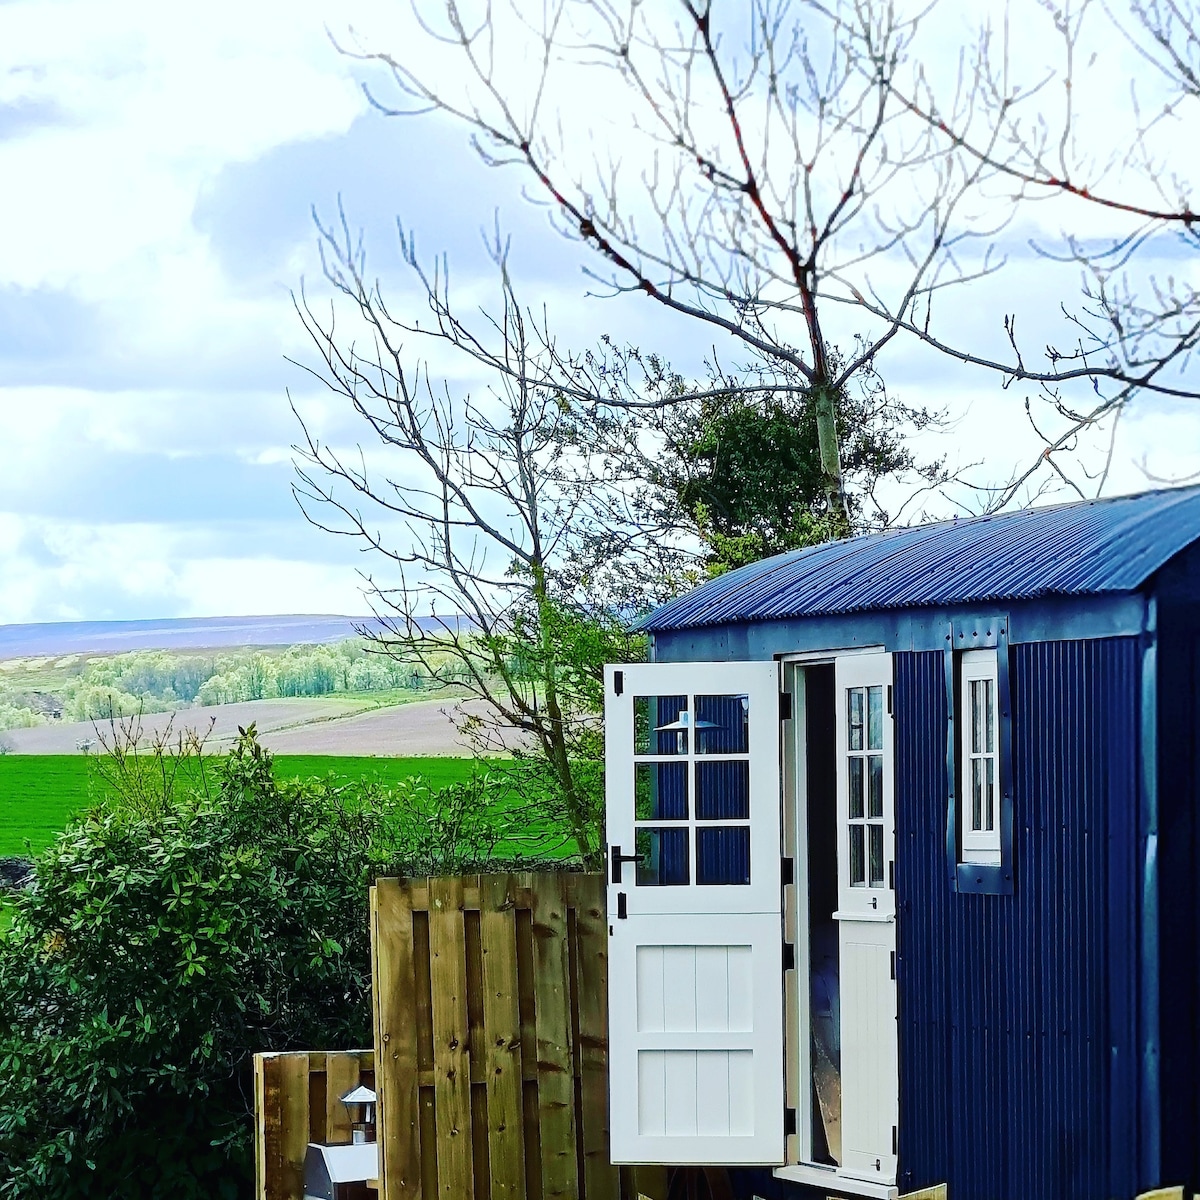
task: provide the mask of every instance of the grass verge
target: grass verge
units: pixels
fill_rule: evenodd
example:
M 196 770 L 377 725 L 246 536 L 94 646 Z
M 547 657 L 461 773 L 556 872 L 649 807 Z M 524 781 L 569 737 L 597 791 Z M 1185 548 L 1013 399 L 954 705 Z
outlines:
M 95 766 L 83 755 L 4 755 L 0 757 L 0 857 L 23 856 L 44 850 L 65 827 L 72 815 L 89 807 L 97 786 Z M 374 778 L 387 786 L 413 775 L 421 775 L 435 788 L 467 778 L 472 768 L 472 759 L 437 757 L 386 758 L 337 756 L 289 755 L 275 758 L 276 777 L 284 779 L 334 776 L 347 782 L 365 777 Z

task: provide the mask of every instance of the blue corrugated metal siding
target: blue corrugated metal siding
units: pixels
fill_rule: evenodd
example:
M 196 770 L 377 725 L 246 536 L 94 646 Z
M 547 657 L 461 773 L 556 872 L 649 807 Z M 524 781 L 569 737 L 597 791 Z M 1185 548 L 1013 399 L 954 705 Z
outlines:
M 1197 871 L 1197 820 L 1200 815 L 1200 780 L 1197 769 L 1200 755 L 1200 714 L 1196 705 L 1200 690 L 1200 614 L 1195 603 L 1188 608 L 1168 604 L 1159 608 L 1159 725 L 1160 767 L 1158 797 L 1159 910 L 1161 922 L 1160 1013 L 1162 1110 L 1162 1179 L 1187 1184 L 1187 1195 L 1200 1189 L 1200 962 L 1194 949 L 1200 942 L 1200 882 Z
M 936 653 L 896 655 L 897 867 L 900 1030 L 900 1162 L 902 1191 L 946 1181 L 955 1200 L 1000 1200 L 1021 1195 L 1050 1200 L 1129 1195 L 1135 1192 L 1137 1125 L 1135 912 L 1139 901 L 1136 868 L 1139 648 L 1134 638 L 1017 646 L 1012 650 L 1015 895 L 1005 896 L 952 893 L 946 871 L 946 704 L 942 657 Z
M 640 624 L 651 632 L 724 624 L 921 606 L 966 604 L 1053 596 L 1094 595 L 1133 591 L 1190 543 L 1200 538 L 1200 486 L 893 530 L 800 550 L 732 571 L 662 606 Z

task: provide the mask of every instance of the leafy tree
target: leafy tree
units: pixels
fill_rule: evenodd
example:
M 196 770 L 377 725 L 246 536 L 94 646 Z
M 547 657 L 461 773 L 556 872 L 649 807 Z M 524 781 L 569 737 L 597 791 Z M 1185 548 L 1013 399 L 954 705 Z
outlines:
M 45 723 L 45 717 L 27 706 L 12 704 L 0 701 L 0 731 L 33 727 Z
M 602 844 L 597 715 L 603 663 L 644 655 L 644 640 L 626 633 L 624 617 L 675 587 L 681 555 L 672 537 L 659 537 L 634 499 L 639 484 L 594 440 L 590 421 L 557 389 L 539 384 L 558 361 L 549 336 L 517 300 L 501 242 L 492 247 L 500 282 L 497 310 L 464 324 L 450 304 L 441 269 L 431 278 L 421 269 L 411 240 L 402 237 L 402 254 L 426 292 L 433 324 L 392 313 L 369 277 L 357 243 L 345 227 L 320 231 L 327 276 L 349 316 L 350 336 L 298 296 L 297 309 L 320 359 L 310 370 L 364 425 L 364 433 L 383 454 L 345 453 L 306 426 L 298 450 L 296 498 L 316 527 L 356 539 L 379 556 L 389 575 L 365 578 L 380 627 L 368 633 L 380 651 L 419 666 L 430 688 L 453 686 L 487 703 L 486 713 L 462 720 L 480 750 L 509 750 L 528 768 L 532 793 L 547 798 L 546 817 L 564 822 L 588 865 L 599 864 Z M 470 368 L 487 370 L 487 384 L 475 394 L 430 379 L 425 364 L 409 347 L 414 342 L 456 355 Z
M 1112 5 L 1030 0 L 998 20 L 987 5 L 970 7 L 978 44 L 947 47 L 954 33 L 937 4 L 904 6 L 889 0 L 669 0 L 656 4 L 590 0 L 548 0 L 533 12 L 518 0 L 446 0 L 414 36 L 394 47 L 351 32 L 342 49 L 377 68 L 387 83 L 370 87 L 376 106 L 387 115 L 419 117 L 433 110 L 460 123 L 485 165 L 517 174 L 532 201 L 546 205 L 553 230 L 580 248 L 595 293 L 638 295 L 689 321 L 699 338 L 716 337 L 769 361 L 813 405 L 828 509 L 846 509 L 845 448 L 836 412 L 858 380 L 887 352 L 918 344 L 994 378 L 998 390 L 1024 381 L 1049 404 L 1025 409 L 1043 445 L 1027 469 L 977 494 L 991 508 L 1048 485 L 1095 491 L 1107 472 L 1088 480 L 1087 459 L 1072 473 L 1082 433 L 1112 431 L 1124 403 L 1139 394 L 1196 397 L 1195 378 L 1186 374 L 1200 345 L 1200 300 L 1185 271 L 1153 277 L 1154 261 L 1195 253 L 1198 225 L 1186 130 L 1200 96 L 1200 13 L 1194 0 L 1130 0 Z M 980 281 L 1006 268 L 1036 200 L 1050 200 L 1063 212 L 1063 234 L 1044 253 L 1081 266 L 1085 293 L 1054 322 L 1018 320 L 999 294 L 993 329 L 971 332 L 957 319 L 978 297 Z M 1122 34 L 1131 46 L 1129 79 L 1113 89 L 1112 49 Z M 842 359 L 834 351 L 848 324 L 862 341 Z M 1111 237 L 1082 232 L 1120 218 Z M 1125 139 L 1108 127 L 1128 111 Z M 1020 305 L 1027 312 L 1038 299 L 1026 288 Z M 580 106 L 581 89 L 601 99 Z
M 626 442 L 621 453 L 641 464 L 629 468 L 647 481 L 642 503 L 655 510 L 677 505 L 684 532 L 693 532 L 703 547 L 703 566 L 712 575 L 782 552 L 893 523 L 926 494 L 947 484 L 952 479 L 943 459 L 922 459 L 914 447 L 913 435 L 941 425 L 942 414 L 905 405 L 890 393 L 877 372 L 862 370 L 835 407 L 845 485 L 844 506 L 830 506 L 821 454 L 817 406 L 804 391 L 787 388 L 765 390 L 776 372 L 760 359 L 752 368 L 720 376 L 730 385 L 727 392 L 713 393 L 688 385 L 661 363 L 648 368 L 664 377 L 658 389 L 688 394 L 688 398 L 635 416 L 626 409 L 615 424 L 635 424 L 648 436 Z M 630 352 L 610 355 L 617 370 L 628 371 Z M 752 380 L 755 388 L 739 386 Z

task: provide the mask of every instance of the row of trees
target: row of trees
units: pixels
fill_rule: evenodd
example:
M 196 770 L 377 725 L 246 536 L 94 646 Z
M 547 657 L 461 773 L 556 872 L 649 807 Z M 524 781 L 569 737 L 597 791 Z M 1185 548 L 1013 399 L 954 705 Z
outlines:
M 297 645 L 281 651 L 232 650 L 219 654 L 180 654 L 164 651 L 138 651 L 87 660 L 56 692 L 65 721 L 100 720 L 193 705 L 208 705 L 284 697 L 315 697 L 347 692 L 360 693 L 423 689 L 430 682 L 422 665 L 415 660 L 372 652 L 363 640 L 349 639 L 329 646 Z M 18 683 L 0 690 L 0 730 L 27 727 L 46 722 L 46 714 L 30 704 L 28 694 Z

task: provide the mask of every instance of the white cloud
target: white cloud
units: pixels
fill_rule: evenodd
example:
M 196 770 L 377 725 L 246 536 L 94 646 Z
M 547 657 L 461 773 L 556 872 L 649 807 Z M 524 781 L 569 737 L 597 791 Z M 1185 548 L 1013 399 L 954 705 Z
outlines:
M 289 225 L 264 261 L 238 275 L 236 256 L 272 225 L 281 195 L 265 200 L 256 225 L 239 214 L 234 187 L 219 218 L 238 227 L 240 240 L 197 214 L 230 173 L 251 190 L 278 164 L 275 151 L 324 138 L 335 146 L 369 110 L 357 83 L 363 69 L 332 50 L 325 29 L 359 28 L 367 45 L 406 53 L 419 44 L 424 64 L 448 87 L 459 83 L 455 54 L 418 40 L 406 5 L 377 0 L 220 0 L 187 8 L 151 0 L 13 0 L 0 4 L 0 104 L 30 117 L 0 144 L 0 286 L 75 304 L 63 319 L 95 323 L 84 332 L 64 327 L 61 354 L 48 337 L 38 366 L 56 382 L 0 388 L 0 515 L 0 620 L 318 610 L 362 612 L 352 554 L 342 542 L 334 552 L 286 522 L 289 447 L 301 434 L 283 396 L 285 384 L 321 439 L 351 447 L 364 433 L 347 409 L 283 362 L 283 354 L 310 356 L 285 289 L 319 270 L 310 235 Z M 603 331 L 667 354 L 683 371 L 696 372 L 713 335 L 636 297 L 610 303 L 582 300 L 578 264 L 585 254 L 536 224 L 543 242 L 515 246 L 539 264 L 525 300 L 547 305 L 563 344 L 586 345 Z M 1017 395 L 897 343 L 879 365 L 912 404 L 943 396 L 964 417 L 949 444 L 964 462 L 983 457 L 994 476 L 1034 451 Z M 372 117 L 367 136 L 379 138 L 377 160 L 393 165 L 387 191 L 371 169 L 373 150 L 356 143 L 363 192 L 379 187 L 378 209 L 403 211 L 418 199 L 440 222 L 418 230 L 432 252 L 473 239 L 480 197 L 515 193 L 519 172 L 479 173 L 433 198 L 419 195 L 424 179 L 405 175 L 408 125 Z M 1077 282 L 1024 261 L 1019 268 L 947 309 L 958 330 L 978 344 L 1003 345 L 1002 312 L 1018 310 L 1034 344 L 1048 341 L 1057 295 Z M 651 161 L 649 147 L 629 134 L 630 95 L 612 73 L 582 79 L 573 69 L 545 101 L 573 129 L 588 129 L 572 148 L 603 159 L 615 145 L 630 177 Z M 1166 477 L 1195 471 L 1200 430 L 1190 412 L 1145 402 L 1124 421 L 1111 485 L 1119 491 L 1146 486 L 1138 461 Z M 1133 52 L 1097 27 L 1098 59 L 1081 112 L 1099 150 L 1127 144 L 1129 102 L 1110 80 L 1129 74 Z M 494 276 L 481 259 L 451 263 L 462 312 L 494 295 Z M 1054 48 L 1032 25 L 1013 31 L 1030 78 Z M 481 388 L 475 369 L 432 350 L 428 356 L 455 389 Z M 498 55 L 510 83 L 530 78 L 530 58 L 505 32 Z M 1034 210 L 1022 235 L 1056 229 L 1068 208 L 1049 204 Z M 930 25 L 930 65 L 962 35 L 953 22 Z M 1108 230 L 1107 216 L 1084 208 L 1072 228 L 1083 234 Z M 412 282 L 386 279 L 397 312 L 406 309 Z M 326 193 L 285 197 L 292 207 L 331 202 Z M 397 99 L 384 77 L 375 76 L 381 99 Z M 115 499 L 113 477 L 137 472 Z M 309 189 L 319 153 L 303 163 Z M 1185 141 L 1186 130 L 1174 124 L 1163 135 Z M 369 461 L 386 469 L 389 461 L 372 448 Z
M 114 524 L 49 520 L 0 511 L 0 623 L 55 620 L 128 618 L 137 615 L 174 616 L 243 615 L 300 612 L 363 614 L 368 611 L 349 554 L 338 563 L 286 556 L 273 548 L 286 541 L 260 522 L 247 522 L 245 529 L 225 529 L 220 537 L 214 531 L 145 521 Z M 228 545 L 236 545 L 241 553 L 229 553 Z

